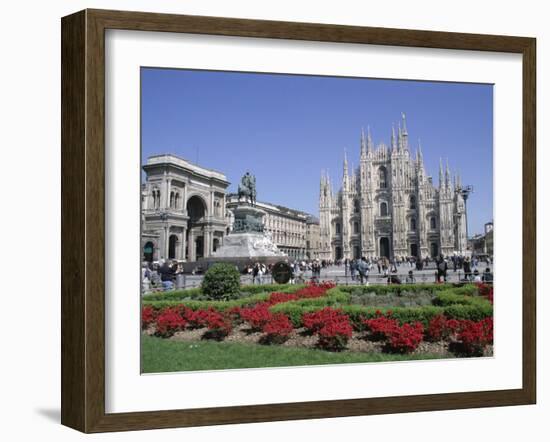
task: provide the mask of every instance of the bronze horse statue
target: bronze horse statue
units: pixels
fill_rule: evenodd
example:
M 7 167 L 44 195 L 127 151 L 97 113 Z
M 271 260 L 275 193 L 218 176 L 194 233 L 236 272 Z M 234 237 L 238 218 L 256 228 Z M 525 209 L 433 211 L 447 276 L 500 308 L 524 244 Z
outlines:
M 246 172 L 246 174 L 242 177 L 241 182 L 238 187 L 238 200 L 239 202 L 243 196 L 245 201 L 249 201 L 251 205 L 256 205 L 256 194 L 255 181 L 255 177 Z

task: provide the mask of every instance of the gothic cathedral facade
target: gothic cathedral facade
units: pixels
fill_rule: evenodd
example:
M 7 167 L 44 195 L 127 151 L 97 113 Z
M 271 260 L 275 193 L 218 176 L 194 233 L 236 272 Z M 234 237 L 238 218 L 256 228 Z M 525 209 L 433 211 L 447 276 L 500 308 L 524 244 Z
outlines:
M 466 254 L 467 246 L 466 207 L 460 177 L 457 173 L 452 180 L 448 162 L 445 171 L 440 159 L 439 180 L 437 188 L 425 169 L 421 147 L 417 147 L 415 157 L 410 153 L 405 116 L 402 114 L 402 121 L 399 125 L 397 137 L 393 127 L 390 147 L 382 143 L 374 148 L 369 129 L 367 135 L 361 132 L 360 161 L 359 167 L 349 172 L 346 153 L 344 157 L 342 187 L 337 193 L 333 192 L 330 178 L 323 172 L 321 176 L 319 208 L 320 220 L 320 259 L 332 260 L 359 258 L 363 256 L 371 258 L 385 256 L 389 258 L 413 256 L 419 258 L 453 255 L 453 253 Z

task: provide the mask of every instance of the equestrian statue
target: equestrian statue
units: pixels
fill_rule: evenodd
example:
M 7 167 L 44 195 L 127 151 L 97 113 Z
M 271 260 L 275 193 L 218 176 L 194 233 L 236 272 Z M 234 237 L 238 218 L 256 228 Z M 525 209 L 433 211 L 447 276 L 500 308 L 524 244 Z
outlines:
M 247 171 L 242 178 L 238 188 L 238 200 L 239 202 L 243 196 L 245 201 L 249 201 L 251 205 L 256 205 L 256 181 L 255 176 L 251 174 Z

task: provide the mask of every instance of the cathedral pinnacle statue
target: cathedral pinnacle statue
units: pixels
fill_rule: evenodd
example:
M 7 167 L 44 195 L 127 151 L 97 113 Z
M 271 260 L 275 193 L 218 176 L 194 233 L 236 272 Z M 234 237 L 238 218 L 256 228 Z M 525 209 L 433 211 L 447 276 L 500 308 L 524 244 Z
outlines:
M 255 205 L 256 201 L 256 180 L 255 176 L 251 174 L 247 171 L 241 179 L 241 183 L 239 184 L 238 191 L 238 200 L 240 201 L 243 196 L 245 201 L 249 200 L 251 205 Z

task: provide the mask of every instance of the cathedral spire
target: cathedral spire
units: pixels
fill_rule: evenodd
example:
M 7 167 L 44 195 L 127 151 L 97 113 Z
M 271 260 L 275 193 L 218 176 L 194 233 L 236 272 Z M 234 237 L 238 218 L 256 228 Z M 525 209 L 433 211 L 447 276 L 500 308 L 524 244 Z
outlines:
M 401 133 L 402 143 L 403 149 L 408 150 L 408 134 L 406 124 L 406 120 L 405 115 L 406 114 L 402 113 L 402 129 Z
M 392 122 L 391 144 L 391 147 L 392 151 L 396 151 L 397 148 L 396 143 L 395 126 Z
M 442 158 L 440 156 L 439 174 L 439 186 L 440 188 L 443 187 L 444 183 L 444 179 L 443 168 Z
M 398 122 L 398 140 L 397 147 L 398 145 L 398 150 L 401 151 L 403 150 L 403 142 L 402 133 L 401 124 L 402 123 Z
M 450 189 L 451 187 L 451 176 L 448 159 L 447 157 L 446 162 L 446 170 L 445 175 L 446 187 Z
M 367 126 L 367 151 L 368 153 L 372 153 L 373 148 L 373 144 L 371 135 L 370 126 Z
M 349 190 L 349 174 L 347 156 L 347 151 L 345 148 L 344 151 L 343 172 L 343 187 L 345 192 Z
M 362 128 L 361 131 L 361 157 L 362 159 L 366 157 L 367 151 L 367 141 L 365 135 L 364 128 Z
M 405 113 L 402 112 L 402 132 L 404 136 L 407 136 L 408 134 L 406 126 L 406 120 Z

